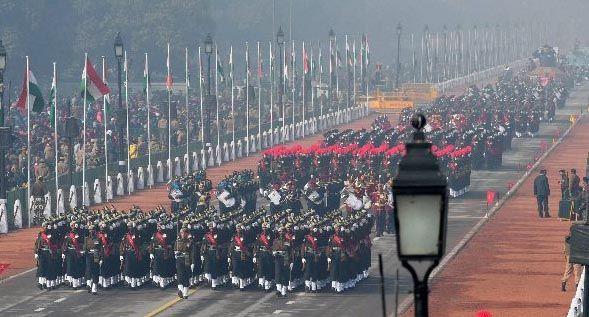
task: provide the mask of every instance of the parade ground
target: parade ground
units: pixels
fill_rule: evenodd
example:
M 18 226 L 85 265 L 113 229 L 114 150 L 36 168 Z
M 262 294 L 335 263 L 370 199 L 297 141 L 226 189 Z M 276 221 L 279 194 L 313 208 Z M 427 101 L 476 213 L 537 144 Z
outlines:
M 560 280 L 564 266 L 563 239 L 568 230 L 569 222 L 562 222 L 556 219 L 558 198 L 557 170 L 574 168 L 583 172 L 589 140 L 588 123 L 583 117 L 540 164 L 546 167 L 553 191 L 550 203 L 553 218 L 538 220 L 531 184 L 535 171 L 522 184 L 517 183 L 543 154 L 544 150 L 551 147 L 571 126 L 570 116 L 586 111 L 589 87 L 585 85 L 573 91 L 564 109 L 558 109 L 555 121 L 541 124 L 540 133 L 534 138 L 513 139 L 513 148 L 504 154 L 503 166 L 498 170 L 473 171 L 470 192 L 450 202 L 448 229 L 447 258 L 432 281 L 431 316 L 473 316 L 478 309 L 488 309 L 496 316 L 557 316 L 565 313 L 573 293 L 573 286 L 565 293 L 560 292 Z M 3 275 L 0 285 L 0 316 L 119 316 L 123 315 L 166 316 L 187 315 L 202 316 L 379 316 L 381 303 L 378 270 L 378 253 L 383 255 L 387 307 L 388 315 L 393 316 L 398 298 L 399 310 L 411 305 L 413 284 L 408 273 L 397 260 L 394 235 L 388 235 L 374 240 L 370 277 L 345 294 L 293 292 L 284 299 L 277 299 L 273 292 L 265 293 L 255 289 L 243 291 L 223 288 L 215 292 L 205 285 L 191 290 L 188 300 L 178 300 L 173 287 L 163 291 L 150 286 L 135 291 L 123 288 L 101 291 L 98 296 L 92 296 L 84 290 L 75 291 L 64 287 L 51 291 L 36 289 L 32 244 L 37 231 L 33 228 L 13 232 L 0 238 L 0 258 L 10 264 L 8 275 Z M 169 203 L 165 189 L 158 187 L 113 202 L 119 208 L 127 208 L 133 204 L 146 208 Z M 254 168 L 259 157 L 253 156 L 207 171 L 214 182 L 235 169 Z M 375 117 L 369 117 L 348 125 L 352 129 L 368 128 Z M 486 205 L 488 191 L 495 192 L 500 208 Z M 306 146 L 315 142 L 322 136 L 314 136 L 299 142 Z M 514 189 L 504 202 L 509 187 Z

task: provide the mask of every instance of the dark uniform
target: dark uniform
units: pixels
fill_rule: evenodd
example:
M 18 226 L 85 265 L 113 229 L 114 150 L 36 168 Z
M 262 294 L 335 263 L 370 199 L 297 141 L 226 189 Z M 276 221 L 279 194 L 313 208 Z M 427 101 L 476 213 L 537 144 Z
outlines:
M 176 261 L 176 269 L 178 285 L 178 297 L 186 299 L 188 295 L 188 288 L 190 285 L 190 280 L 192 276 L 192 271 L 194 267 L 193 258 L 193 254 L 194 250 L 192 237 L 189 235 L 188 227 L 182 228 L 181 234 L 176 241 L 174 249 Z

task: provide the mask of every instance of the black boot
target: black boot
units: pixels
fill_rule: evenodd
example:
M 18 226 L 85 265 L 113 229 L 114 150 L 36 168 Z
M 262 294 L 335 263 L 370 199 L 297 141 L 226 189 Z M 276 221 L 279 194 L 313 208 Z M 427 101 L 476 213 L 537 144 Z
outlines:
M 562 292 L 566 292 L 566 282 L 562 282 L 561 289 Z

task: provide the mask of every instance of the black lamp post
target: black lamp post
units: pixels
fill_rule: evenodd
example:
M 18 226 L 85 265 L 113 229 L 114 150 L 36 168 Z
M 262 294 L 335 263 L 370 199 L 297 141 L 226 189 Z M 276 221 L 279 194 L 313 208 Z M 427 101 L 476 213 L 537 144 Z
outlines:
M 279 47 L 279 59 L 280 65 L 279 67 L 280 71 L 280 75 L 277 77 L 280 78 L 278 86 L 279 87 L 278 94 L 279 104 L 280 104 L 282 108 L 281 112 L 284 112 L 283 101 L 284 87 L 283 82 L 284 78 L 283 67 L 283 47 L 285 42 L 284 37 L 284 33 L 281 26 L 279 26 L 279 29 L 276 35 L 276 41 Z M 282 122 L 283 126 L 285 125 L 285 122 Z
M 400 22 L 399 22 L 396 28 L 397 36 L 397 66 L 395 82 L 395 88 L 397 88 L 398 90 L 399 85 L 401 68 L 400 57 L 400 47 L 402 30 L 402 26 Z
M 333 29 L 331 28 L 328 34 L 329 38 L 330 54 L 330 68 L 329 89 L 329 99 L 330 109 L 333 105 L 333 82 L 335 81 L 334 77 L 335 71 L 334 71 L 337 66 L 336 63 L 337 62 L 334 58 L 334 53 L 335 55 L 333 44 L 334 46 L 335 40 L 335 33 Z
M 211 57 L 213 49 L 213 40 L 210 34 L 207 35 L 204 41 L 204 51 L 207 56 L 207 86 L 206 109 L 205 117 L 204 119 L 205 133 L 203 142 L 208 146 L 211 141 L 211 112 L 215 99 L 211 95 Z
M 6 152 L 10 147 L 10 137 L 11 133 L 9 128 L 5 126 L 3 95 L 4 95 L 4 89 L 3 74 L 6 67 L 6 51 L 1 40 L 0 41 L 0 121 L 0 184 L 0 203 L 6 203 L 7 182 L 6 165 Z
M 440 169 L 437 160 L 431 151 L 431 143 L 425 142 L 425 136 L 422 130 L 426 123 L 426 118 L 421 114 L 417 114 L 410 122 L 416 130 L 413 135 L 413 141 L 406 144 L 406 156 L 400 161 L 398 172 L 393 184 L 393 196 L 395 212 L 396 242 L 398 256 L 404 267 L 408 269 L 411 274 L 414 284 L 415 316 L 421 317 L 428 316 L 428 288 L 427 281 L 433 269 L 437 266 L 445 251 L 448 204 L 447 181 Z M 428 262 L 429 266 L 423 275 L 420 277 L 410 262 Z
M 117 121 L 118 129 L 119 133 L 118 138 L 119 143 L 118 146 L 118 158 L 119 172 L 124 175 L 126 172 L 126 160 L 124 139 L 125 135 L 125 127 L 124 123 L 126 122 L 126 112 L 122 105 L 122 79 L 121 64 L 123 56 L 124 51 L 124 47 L 120 33 L 117 33 L 114 44 L 114 52 L 117 60 L 118 80 L 118 98 Z

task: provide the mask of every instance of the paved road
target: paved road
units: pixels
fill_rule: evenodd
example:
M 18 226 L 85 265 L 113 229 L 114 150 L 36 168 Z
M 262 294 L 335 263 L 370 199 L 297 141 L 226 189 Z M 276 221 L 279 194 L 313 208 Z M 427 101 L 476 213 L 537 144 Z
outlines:
M 147 315 L 167 304 L 171 307 L 162 312 L 161 316 L 189 315 L 196 316 L 344 316 L 377 316 L 381 314 L 378 278 L 377 253 L 383 253 L 387 297 L 389 312 L 394 307 L 396 287 L 398 283 L 400 301 L 407 297 L 413 286 L 409 276 L 397 260 L 393 235 L 387 235 L 374 242 L 371 276 L 349 292 L 339 295 L 328 292 L 313 294 L 298 292 L 292 293 L 285 299 L 276 299 L 273 293 L 265 293 L 255 290 L 240 291 L 236 290 L 213 291 L 205 287 L 197 288 L 187 300 L 175 302 L 175 292 L 173 288 L 163 291 L 148 287 L 140 290 L 116 289 L 101 292 L 98 296 L 92 296 L 83 291 L 60 289 L 49 292 L 37 290 L 33 271 L 0 283 L 0 316 L 86 316 L 95 315 L 106 316 Z M 556 122 L 541 124 L 541 134 L 534 139 L 526 138 L 513 140 L 513 149 L 504 155 L 504 166 L 498 171 L 477 171 L 473 173 L 471 191 L 459 199 L 451 199 L 449 216 L 447 249 L 451 250 L 480 219 L 485 216 L 485 194 L 487 190 L 495 190 L 501 195 L 507 191 L 507 184 L 515 181 L 524 173 L 523 168 L 538 154 L 542 141 L 550 143 L 557 130 L 564 131 L 568 126 L 568 115 L 578 114 L 581 108 L 585 108 L 589 92 L 589 86 L 585 85 L 573 93 L 565 109 L 559 110 Z M 397 268 L 401 276 L 398 282 L 394 279 Z M 530 204 L 530 213 L 535 209 Z

